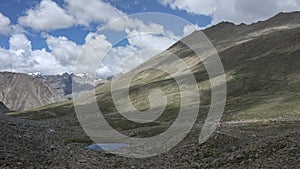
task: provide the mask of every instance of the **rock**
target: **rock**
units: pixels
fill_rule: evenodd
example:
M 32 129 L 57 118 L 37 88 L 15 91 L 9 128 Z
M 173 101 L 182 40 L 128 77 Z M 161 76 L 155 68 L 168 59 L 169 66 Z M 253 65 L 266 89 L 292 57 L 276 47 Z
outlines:
M 77 162 L 84 163 L 89 162 L 85 159 L 82 159 Z

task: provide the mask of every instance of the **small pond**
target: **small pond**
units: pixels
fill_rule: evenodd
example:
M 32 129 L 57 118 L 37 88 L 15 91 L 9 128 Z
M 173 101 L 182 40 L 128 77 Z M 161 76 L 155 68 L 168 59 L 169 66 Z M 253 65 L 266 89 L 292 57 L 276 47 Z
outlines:
M 112 151 L 126 146 L 130 146 L 128 144 L 112 143 L 106 143 L 104 144 L 92 144 L 84 148 L 91 150 L 100 151 Z

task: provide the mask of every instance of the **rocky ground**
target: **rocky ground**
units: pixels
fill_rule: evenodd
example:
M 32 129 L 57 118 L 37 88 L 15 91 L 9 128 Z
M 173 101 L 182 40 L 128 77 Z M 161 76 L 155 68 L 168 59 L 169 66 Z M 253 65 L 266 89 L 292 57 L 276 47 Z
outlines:
M 49 119 L 40 121 L 25 120 L 7 116 L 2 114 L 0 118 L 0 129 L 1 133 L 0 140 L 0 168 L 300 168 L 300 122 L 265 122 L 233 124 L 224 123 L 207 142 L 201 145 L 197 143 L 198 139 L 198 132 L 197 125 L 187 137 L 179 144 L 169 152 L 154 157 L 142 159 L 132 159 L 121 157 L 108 153 L 84 149 L 84 147 L 92 143 L 77 124 L 75 116 Z

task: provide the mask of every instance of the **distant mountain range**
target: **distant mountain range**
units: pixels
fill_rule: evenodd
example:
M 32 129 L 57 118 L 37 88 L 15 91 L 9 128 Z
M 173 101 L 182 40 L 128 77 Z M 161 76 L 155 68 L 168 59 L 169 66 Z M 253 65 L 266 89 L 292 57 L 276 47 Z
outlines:
M 45 105 L 65 100 L 65 98 L 59 94 L 53 89 L 51 87 L 44 83 L 39 79 L 26 74 L 18 73 L 2 72 L 4 73 L 0 73 L 0 101 L 4 103 L 10 110 L 15 111 L 21 111 L 28 110 Z
M 105 81 L 96 81 L 95 83 L 91 83 L 87 80 L 88 76 L 79 76 L 72 73 L 63 73 L 65 74 L 57 75 L 46 75 L 44 76 L 39 74 L 37 75 L 33 75 L 41 80 L 45 83 L 52 87 L 54 89 L 61 95 L 69 99 L 73 98 L 72 97 L 72 94 L 76 95 L 82 92 L 94 89 L 96 86 L 105 83 Z
M 88 77 L 84 76 L 78 76 L 74 74 L 65 73 L 60 75 L 46 75 L 44 76 L 38 73 L 31 74 L 29 75 L 20 73 L 0 72 L 0 102 L 3 102 L 3 112 L 6 112 L 10 110 L 15 111 L 21 111 L 28 110 L 45 105 L 68 99 L 72 99 L 73 95 L 78 95 L 83 92 L 91 90 L 98 86 L 103 84 L 107 82 L 107 80 L 103 80 L 97 81 L 92 84 L 87 81 Z M 6 110 L 4 106 L 5 105 L 10 109 Z

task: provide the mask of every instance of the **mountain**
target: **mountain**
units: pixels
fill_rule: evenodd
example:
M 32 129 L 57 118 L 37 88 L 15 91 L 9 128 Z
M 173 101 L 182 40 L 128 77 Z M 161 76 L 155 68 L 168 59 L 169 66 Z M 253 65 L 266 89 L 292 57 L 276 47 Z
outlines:
M 300 168 L 299 140 L 300 136 L 300 44 L 300 11 L 291 13 L 281 13 L 265 21 L 249 25 L 236 25 L 226 22 L 219 23 L 203 31 L 211 41 L 218 53 L 225 69 L 227 84 L 227 93 L 225 109 L 221 122 L 217 129 L 206 142 L 199 144 L 198 140 L 200 131 L 207 116 L 211 99 L 211 86 L 206 68 L 203 63 L 189 47 L 182 42 L 188 42 L 201 49 L 203 42 L 197 37 L 201 36 L 201 32 L 197 31 L 179 41 L 165 51 L 147 61 L 133 70 L 114 79 L 121 81 L 135 74 L 130 86 L 130 94 L 129 98 L 133 106 L 139 110 L 147 110 L 150 106 L 148 97 L 151 90 L 160 88 L 165 94 L 168 100 L 167 105 L 162 115 L 150 123 L 136 123 L 126 119 L 117 112 L 112 99 L 110 82 L 98 87 L 96 91 L 96 99 L 100 109 L 108 123 L 120 133 L 129 136 L 139 138 L 155 136 L 168 129 L 178 116 L 178 112 L 180 108 L 179 90 L 174 78 L 179 78 L 186 75 L 187 69 L 178 64 L 170 53 L 175 54 L 186 63 L 195 77 L 201 97 L 201 102 L 192 100 L 181 107 L 200 105 L 197 120 L 187 137 L 169 151 L 154 157 L 143 159 L 132 159 L 81 149 L 93 143 L 78 122 L 73 103 L 69 101 L 46 106 L 40 109 L 23 113 L 14 113 L 10 116 L 33 120 L 50 125 L 56 132 L 51 138 L 60 140 L 55 142 L 54 151 L 58 152 L 56 160 L 46 157 L 48 166 L 73 167 L 97 168 L 100 164 L 102 168 L 133 168 L 137 166 L 141 168 L 280 168 Z M 85 112 L 85 119 L 92 124 L 91 118 L 99 117 L 93 110 L 89 109 L 91 100 L 85 95 L 78 99 L 80 106 Z M 26 142 L 15 139 L 8 143 L 16 146 L 3 152 L 14 152 L 19 155 L 19 147 L 23 146 Z M 162 68 L 175 72 L 173 77 L 164 72 L 156 69 L 142 70 L 147 67 Z M 202 56 L 209 61 L 210 55 L 204 48 Z M 100 124 L 90 126 L 96 131 Z M 23 162 L 27 164 L 35 164 L 33 157 L 30 162 Z M 119 97 L 121 103 L 128 96 Z M 11 160 L 9 164 L 14 164 L 20 157 L 15 160 Z M 63 158 L 68 165 L 64 166 Z M 191 83 L 184 83 L 187 87 Z M 123 90 L 122 88 L 113 92 Z M 0 159 L 4 162 L 5 158 Z
M 34 108 L 53 103 L 59 102 L 65 99 L 57 93 L 57 92 L 47 85 L 45 84 L 37 78 L 24 74 L 18 73 L 2 72 L 0 75 L 0 101 L 4 103 L 10 110 L 19 111 L 29 110 Z
M 96 81 L 95 84 L 88 83 L 88 77 L 83 75 L 84 76 L 79 76 L 72 73 L 64 73 L 61 75 L 43 75 L 37 74 L 39 75 L 32 75 L 38 78 L 48 85 L 54 89 L 61 95 L 69 99 L 73 98 L 72 97 L 72 91 L 74 95 L 78 95 L 79 93 L 95 89 L 96 85 L 100 85 L 106 83 L 103 81 Z
M 6 113 L 11 111 L 1 102 L 0 103 L 0 113 Z
M 211 41 L 218 53 L 223 64 L 227 80 L 227 100 L 223 120 L 243 120 L 266 119 L 279 119 L 283 118 L 292 119 L 299 117 L 300 107 L 300 77 L 300 59 L 299 55 L 300 51 L 300 12 L 295 12 L 291 13 L 281 13 L 266 21 L 257 23 L 250 25 L 234 25 L 233 23 L 223 22 L 216 25 L 203 31 Z M 199 39 L 202 35 L 201 31 L 196 31 L 173 45 L 166 51 L 152 58 L 128 73 L 121 76 L 116 80 L 120 83 L 125 79 L 128 79 L 133 73 L 135 76 L 131 83 L 131 91 L 130 98 L 136 108 L 140 110 L 147 110 L 150 105 L 144 102 L 147 98 L 150 90 L 158 88 L 163 89 L 168 97 L 173 98 L 173 103 L 167 109 L 166 113 L 172 114 L 174 109 L 179 108 L 180 100 L 174 101 L 176 94 L 179 94 L 178 89 L 175 84 L 173 77 L 177 77 L 184 76 L 187 71 L 184 67 L 177 65 L 177 60 L 173 59 L 172 53 L 176 55 L 188 65 L 188 69 L 192 71 L 195 77 L 199 87 L 201 99 L 200 109 L 207 109 L 211 100 L 210 91 L 211 93 L 210 84 L 206 68 L 203 63 L 189 47 L 182 42 L 188 42 L 198 49 L 202 49 L 204 42 Z M 99 94 L 97 100 L 107 111 L 116 111 L 112 102 L 110 95 L 110 87 L 103 86 L 97 90 Z M 158 69 L 166 69 L 172 72 L 176 72 L 172 77 L 166 73 L 158 70 L 142 70 L 148 67 L 152 67 Z M 204 48 L 201 52 L 205 59 L 209 58 L 209 54 Z

